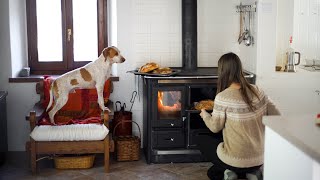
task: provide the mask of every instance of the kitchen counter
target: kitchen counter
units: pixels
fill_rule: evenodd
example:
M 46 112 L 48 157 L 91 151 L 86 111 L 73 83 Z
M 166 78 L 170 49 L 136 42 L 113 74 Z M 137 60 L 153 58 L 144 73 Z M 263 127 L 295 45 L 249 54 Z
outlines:
M 293 115 L 293 114 L 278 116 L 267 116 L 263 117 L 263 123 L 266 125 L 265 132 L 264 161 L 264 180 L 320 180 L 320 143 L 319 139 L 320 135 L 320 128 L 315 123 L 316 113 L 300 113 Z
M 320 127 L 315 124 L 316 114 L 306 114 L 304 115 L 298 115 L 282 117 L 283 116 L 267 116 L 263 117 L 263 123 L 269 128 L 281 136 L 306 154 L 319 163 L 320 163 Z

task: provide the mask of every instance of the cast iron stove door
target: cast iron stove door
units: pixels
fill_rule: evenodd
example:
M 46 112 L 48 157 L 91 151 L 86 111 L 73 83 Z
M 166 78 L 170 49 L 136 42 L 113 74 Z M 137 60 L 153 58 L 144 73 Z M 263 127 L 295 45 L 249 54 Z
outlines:
M 156 103 L 154 110 L 155 114 L 155 115 L 153 123 L 153 127 L 175 128 L 184 126 L 183 125 L 184 117 L 185 96 L 184 98 L 185 91 L 184 87 L 179 87 L 173 86 L 175 87 L 163 87 L 155 88 L 153 99 L 157 102 L 153 102 Z

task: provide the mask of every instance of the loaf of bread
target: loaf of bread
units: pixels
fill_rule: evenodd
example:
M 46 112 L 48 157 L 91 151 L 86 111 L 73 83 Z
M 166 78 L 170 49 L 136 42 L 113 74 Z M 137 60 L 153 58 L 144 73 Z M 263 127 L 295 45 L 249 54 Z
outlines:
M 157 63 L 151 62 L 152 63 L 148 63 L 140 67 L 139 72 L 146 73 L 147 73 L 159 68 L 159 65 Z
M 203 100 L 199 102 L 195 105 L 195 109 L 198 110 L 204 109 L 207 110 L 212 110 L 214 105 L 214 101 L 209 99 L 207 100 Z
M 164 67 L 166 68 L 159 68 L 152 71 L 152 73 L 157 74 L 168 74 L 172 73 L 172 69 L 168 67 Z

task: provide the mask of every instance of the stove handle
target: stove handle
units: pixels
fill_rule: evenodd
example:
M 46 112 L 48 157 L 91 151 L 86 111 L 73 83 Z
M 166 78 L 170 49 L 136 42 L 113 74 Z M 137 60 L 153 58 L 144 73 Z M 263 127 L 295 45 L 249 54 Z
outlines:
M 190 125 L 188 120 L 187 123 L 187 147 L 191 146 L 190 145 L 190 138 L 189 140 L 190 136 Z M 185 121 L 187 119 L 185 115 L 183 118 Z
M 164 140 L 174 142 L 175 139 L 171 137 Z

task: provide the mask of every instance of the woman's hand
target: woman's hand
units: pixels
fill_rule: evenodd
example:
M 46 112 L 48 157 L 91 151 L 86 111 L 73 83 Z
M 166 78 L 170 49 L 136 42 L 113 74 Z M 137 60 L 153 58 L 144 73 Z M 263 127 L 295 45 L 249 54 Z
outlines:
M 200 115 L 202 119 L 204 118 L 207 113 L 207 111 L 203 108 L 202 110 L 201 108 L 201 112 Z

